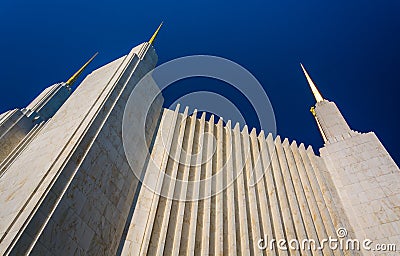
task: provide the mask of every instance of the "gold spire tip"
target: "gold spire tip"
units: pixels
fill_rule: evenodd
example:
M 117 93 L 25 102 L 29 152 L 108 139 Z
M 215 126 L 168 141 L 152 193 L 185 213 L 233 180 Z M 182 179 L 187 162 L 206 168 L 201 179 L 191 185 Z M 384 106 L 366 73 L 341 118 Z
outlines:
M 302 63 L 300 63 L 302 69 L 305 75 L 310 87 L 313 94 L 317 102 L 320 102 L 324 100 L 322 96 L 318 90 L 316 86 L 307 72 Z
M 70 77 L 66 83 L 68 86 L 72 86 L 72 85 L 82 73 L 85 69 L 93 60 L 98 54 L 98 52 L 97 52 L 80 68 L 71 78 Z
M 156 30 L 152 36 L 149 41 L 149 44 L 152 45 L 155 39 L 156 38 L 159 31 L 163 24 L 163 22 L 161 22 L 161 23 Z

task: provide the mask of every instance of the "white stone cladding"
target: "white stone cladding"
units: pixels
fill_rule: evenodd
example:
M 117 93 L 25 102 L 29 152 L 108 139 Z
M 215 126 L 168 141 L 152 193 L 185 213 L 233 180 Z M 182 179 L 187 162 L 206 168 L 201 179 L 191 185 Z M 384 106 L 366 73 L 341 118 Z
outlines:
M 326 144 L 320 151 L 322 157 L 326 163 L 336 189 L 344 207 L 345 213 L 349 220 L 355 232 L 357 238 L 361 240 L 368 238 L 372 240 L 374 243 L 387 244 L 399 243 L 400 239 L 400 171 L 396 164 L 373 132 L 363 134 L 355 134 L 348 138 L 335 142 Z M 379 252 L 369 253 L 372 255 L 379 255 Z M 387 251 L 380 254 L 387 254 Z
M 118 247 L 125 223 L 132 205 L 134 195 L 137 188 L 138 180 L 134 175 L 126 159 L 122 144 L 122 118 L 126 103 L 130 93 L 140 78 L 154 67 L 157 61 L 157 56 L 153 48 L 144 43 L 136 47 L 128 54 L 106 65 L 91 73 L 35 138 L 21 153 L 7 169 L 0 179 L 0 254 L 19 255 L 29 253 L 36 255 L 71 255 L 75 254 L 108 255 L 115 254 Z M 155 117 L 148 118 L 148 134 L 155 130 L 161 110 L 162 98 L 158 97 L 151 112 Z M 143 168 L 145 160 L 140 154 L 133 168 Z M 142 61 L 137 54 L 144 47 L 149 48 Z M 137 115 L 146 116 L 137 109 Z M 138 152 L 147 150 L 139 147 Z M 143 101 L 149 100 L 144 97 Z
M 59 83 L 51 86 L 47 88 L 33 101 L 23 110 L 27 116 L 39 118 L 42 120 L 47 120 L 53 116 L 59 109 L 64 103 L 71 93 L 71 88 L 64 83 Z
M 265 254 L 272 255 L 357 255 L 359 252 L 344 252 L 327 248 L 322 251 L 262 251 L 256 246 L 259 238 L 292 239 L 312 239 L 319 241 L 330 236 L 337 239 L 336 230 L 345 226 L 349 231 L 349 237 L 354 237 L 354 233 L 347 219 L 324 162 L 321 158 L 315 155 L 311 147 L 306 149 L 303 144 L 289 143 L 287 139 L 282 142 L 279 135 L 274 141 L 270 133 L 266 138 L 262 131 L 257 137 L 254 129 L 249 133 L 246 125 L 241 132 L 237 124 L 232 130 L 230 120 L 224 127 L 221 120 L 215 125 L 213 116 L 207 121 L 204 114 L 198 119 L 196 110 L 188 117 L 188 108 L 181 114 L 178 106 L 175 111 L 164 109 L 151 157 L 156 165 L 147 168 L 142 187 L 139 194 L 137 204 L 131 220 L 121 253 L 125 255 L 257 255 Z M 217 178 L 213 182 L 195 183 L 201 179 L 203 180 L 213 175 Z M 221 192 L 214 194 L 219 185 L 224 188 Z M 201 200 L 187 200 L 194 199 L 200 194 Z M 212 156 L 206 162 L 204 156 Z M 262 177 L 259 181 L 254 181 L 255 177 Z M 262 175 L 253 175 L 254 171 Z
M 15 109 L 7 112 L 7 113 L 0 121 L 0 164 L 6 159 L 17 146 L 26 136 L 35 125 L 32 120 L 25 115 L 20 109 Z M 2 172 L 0 168 L 0 176 Z
M 344 207 L 344 212 L 355 232 L 355 237 L 360 240 L 369 239 L 376 244 L 397 244 L 400 240 L 400 170 L 377 137 L 374 132 L 362 133 L 351 130 L 335 103 L 324 100 L 315 105 L 315 116 L 322 134 L 326 137 L 325 145 L 320 150 L 321 156 L 327 165 L 327 169 L 333 181 L 332 187 L 335 188 Z M 364 252 L 365 254 L 378 255 L 379 252 Z M 382 255 L 388 252 L 381 252 Z
M 276 247 L 264 250 L 258 248 L 259 239 L 292 240 L 312 239 L 319 247 L 321 241 L 330 237 L 336 239 L 338 228 L 346 228 L 350 239 L 371 239 L 375 243 L 395 243 L 400 241 L 400 180 L 399 169 L 374 133 L 361 134 L 350 129 L 335 103 L 324 100 L 316 104 L 314 113 L 326 143 L 318 157 L 310 147 L 266 134 L 225 122 L 212 116 L 208 120 L 203 112 L 199 118 L 196 110 L 189 116 L 189 108 L 171 110 L 162 108 L 163 99 L 157 86 L 151 77 L 145 80 L 143 87 L 137 86 L 138 81 L 156 65 L 157 56 L 150 43 L 144 43 L 132 49 L 130 53 L 92 72 L 73 93 L 51 119 L 29 128 L 16 147 L 4 154 L 6 147 L 0 147 L 5 159 L 0 165 L 0 255 L 7 255 L 277 255 L 368 255 L 368 252 L 333 250 L 327 246 L 315 251 L 280 250 Z M 25 113 L 15 110 L 0 115 L 0 133 L 11 134 L 10 130 Z M 48 100 L 63 84 L 46 88 L 28 107 L 42 110 Z M 131 91 L 142 88 L 132 102 Z M 133 102 L 133 109 L 125 108 Z
M 41 104 L 39 103 L 42 102 L 47 98 L 48 98 L 49 94 L 57 88 L 59 84 L 54 84 L 46 88 L 31 102 L 30 102 L 26 108 L 29 109 L 34 109 L 36 105 L 37 106 Z
M 0 123 L 2 123 L 4 118 L 6 118 L 12 111 L 13 110 L 8 110 L 10 111 L 7 111 L 1 114 L 0 117 Z
M 30 139 L 28 135 L 29 134 L 35 133 L 36 128 L 42 125 L 42 122 L 46 121 L 54 115 L 70 95 L 72 90 L 63 83 L 58 83 L 47 88 L 41 93 L 25 108 L 11 110 L 0 116 L 0 177 L 4 170 L 1 166 L 6 164 L 2 162 L 4 161 L 17 153 L 19 148 L 27 143 Z
M 316 103 L 315 108 L 315 117 L 320 130 L 325 142 L 330 142 L 340 140 L 351 135 L 351 134 L 355 132 L 351 130 L 335 103 L 325 100 Z

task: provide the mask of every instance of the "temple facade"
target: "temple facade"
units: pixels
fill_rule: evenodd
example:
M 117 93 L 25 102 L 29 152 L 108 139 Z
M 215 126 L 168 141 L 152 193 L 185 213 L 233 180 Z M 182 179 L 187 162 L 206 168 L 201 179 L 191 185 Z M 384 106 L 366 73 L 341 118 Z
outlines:
M 212 116 L 207 119 L 205 113 L 189 112 L 188 107 L 164 108 L 162 94 L 149 73 L 157 65 L 157 55 L 152 45 L 160 27 L 150 40 L 135 47 L 128 54 L 92 71 L 73 92 L 70 86 L 83 69 L 67 82 L 54 85 L 46 89 L 26 108 L 8 111 L 0 116 L 0 254 L 6 255 L 291 255 L 394 255 L 400 251 L 400 170 L 374 133 L 361 133 L 351 129 L 334 102 L 324 99 L 303 66 L 303 70 L 316 100 L 315 106 L 311 110 L 325 143 L 318 156 L 310 146 L 242 126 Z M 146 85 L 132 103 L 130 96 L 139 82 Z M 376 245 L 386 245 L 390 250 L 378 250 Z M 127 104 L 133 104 L 134 108 L 126 109 Z M 336 248 L 328 243 L 336 241 Z

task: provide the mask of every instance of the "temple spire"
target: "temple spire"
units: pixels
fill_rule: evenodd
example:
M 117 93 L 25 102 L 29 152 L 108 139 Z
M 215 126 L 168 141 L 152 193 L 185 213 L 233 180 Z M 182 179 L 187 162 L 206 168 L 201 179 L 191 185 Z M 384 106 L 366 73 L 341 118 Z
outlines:
M 70 77 L 66 83 L 68 87 L 71 87 L 73 84 L 82 73 L 85 69 L 93 60 L 98 54 L 98 52 L 97 52 L 80 68 L 71 78 Z
M 315 98 L 317 102 L 320 102 L 324 100 L 322 96 L 318 90 L 316 86 L 307 72 L 303 65 L 300 63 L 302 69 L 305 75 L 310 87 Z
M 163 24 L 163 22 L 161 22 L 161 23 L 158 27 L 157 29 L 152 36 L 149 41 L 149 44 L 152 45 L 159 31 Z

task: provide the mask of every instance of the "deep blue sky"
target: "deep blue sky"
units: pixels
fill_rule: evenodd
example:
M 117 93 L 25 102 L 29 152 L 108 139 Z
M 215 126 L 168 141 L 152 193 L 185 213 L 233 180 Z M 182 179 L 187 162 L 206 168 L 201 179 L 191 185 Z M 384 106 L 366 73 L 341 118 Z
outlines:
M 278 135 L 313 145 L 315 151 L 323 144 L 309 108 L 315 103 L 299 66 L 300 61 L 304 63 L 325 98 L 335 101 L 353 129 L 364 132 L 375 131 L 396 162 L 400 163 L 400 153 L 398 149 L 400 124 L 398 103 L 400 88 L 400 0 L 368 1 L 207 1 L 66 1 L 31 1 L 5 0 L 0 5 L 0 78 L 0 112 L 17 107 L 23 107 L 47 86 L 60 81 L 65 81 L 96 51 L 101 52 L 89 69 L 89 71 L 127 53 L 132 47 L 148 39 L 160 22 L 164 19 L 164 25 L 155 45 L 161 63 L 181 56 L 197 54 L 207 54 L 219 56 L 235 61 L 253 73 L 265 88 L 276 114 Z M 205 89 L 198 80 L 191 89 L 181 89 L 177 84 L 166 93 L 166 101 L 170 102 L 185 92 Z M 210 83 L 208 88 L 230 97 L 233 93 L 216 83 Z M 235 102 L 240 104 L 240 99 L 233 97 Z M 249 113 L 249 125 L 253 121 Z

